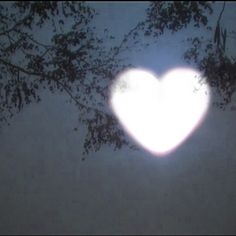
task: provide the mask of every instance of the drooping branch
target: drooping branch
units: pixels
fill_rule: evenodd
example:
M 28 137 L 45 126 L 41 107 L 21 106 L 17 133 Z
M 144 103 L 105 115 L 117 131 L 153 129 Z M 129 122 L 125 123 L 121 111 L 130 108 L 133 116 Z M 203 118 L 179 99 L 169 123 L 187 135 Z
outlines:
M 75 103 L 75 104 L 80 106 L 81 107 L 86 109 L 90 111 L 92 110 L 98 112 L 98 113 L 102 113 L 107 115 L 111 115 L 107 113 L 108 112 L 102 111 L 94 107 L 89 106 L 82 103 L 77 100 L 73 95 L 67 86 L 62 83 L 58 80 L 55 80 L 56 83 L 61 86 L 64 90 L 70 97 Z
M 224 0 L 223 4 L 222 9 L 220 13 L 219 17 L 217 21 L 217 23 L 220 23 L 220 21 L 222 17 L 222 15 L 224 11 L 226 2 Z
M 15 70 L 20 71 L 28 75 L 41 76 L 43 76 L 43 74 L 32 72 L 34 71 L 29 71 L 25 69 L 24 68 L 14 64 L 10 62 L 4 60 L 0 58 L 0 63 L 1 63 L 12 68 L 17 69 Z
M 99 113 L 103 113 L 107 115 L 111 115 L 106 112 L 98 109 L 94 107 L 89 106 L 82 103 L 75 98 L 67 86 L 62 83 L 61 81 L 57 80 L 54 79 L 47 74 L 43 73 L 38 73 L 31 71 L 29 71 L 19 66 L 4 60 L 0 58 L 0 63 L 1 63 L 7 66 L 15 69 L 19 72 L 23 72 L 23 73 L 28 75 L 31 76 L 37 76 L 50 80 L 54 81 L 56 83 L 62 87 L 63 89 L 70 97 L 75 103 L 81 107 L 91 111 L 92 110 L 93 110 Z

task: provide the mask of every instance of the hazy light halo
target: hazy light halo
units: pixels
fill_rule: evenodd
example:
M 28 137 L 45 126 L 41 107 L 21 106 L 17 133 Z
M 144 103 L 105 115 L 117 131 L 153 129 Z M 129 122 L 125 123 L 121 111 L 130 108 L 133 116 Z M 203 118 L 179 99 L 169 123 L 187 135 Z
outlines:
M 111 87 L 110 100 L 110 104 L 115 114 L 124 128 L 126 132 L 147 150 L 154 154 L 162 156 L 173 151 L 185 141 L 189 136 L 199 125 L 205 116 L 209 104 L 210 96 L 210 92 L 207 84 L 199 85 L 200 73 L 195 70 L 187 68 L 177 68 L 169 71 L 160 79 L 152 72 L 142 69 L 130 69 L 118 75 Z

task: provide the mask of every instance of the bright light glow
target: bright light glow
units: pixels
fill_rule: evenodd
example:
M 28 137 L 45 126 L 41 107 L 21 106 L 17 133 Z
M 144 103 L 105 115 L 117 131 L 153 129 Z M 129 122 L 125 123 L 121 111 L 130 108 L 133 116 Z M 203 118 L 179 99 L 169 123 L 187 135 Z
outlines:
M 114 112 L 118 118 L 121 124 L 131 137 L 133 137 L 139 144 L 152 153 L 160 156 L 165 155 L 176 149 L 197 127 L 203 119 L 207 110 L 210 98 L 210 92 L 206 83 L 201 83 L 202 80 L 200 75 L 197 71 L 190 69 L 183 68 L 171 70 L 163 78 L 159 79 L 151 72 L 141 69 L 131 69 L 124 72 L 119 75 L 111 87 L 110 104 Z

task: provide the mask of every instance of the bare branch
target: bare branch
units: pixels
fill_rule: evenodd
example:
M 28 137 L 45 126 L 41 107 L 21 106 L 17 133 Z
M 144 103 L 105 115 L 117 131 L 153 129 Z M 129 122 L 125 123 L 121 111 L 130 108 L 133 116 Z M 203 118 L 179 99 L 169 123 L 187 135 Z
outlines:
M 220 23 L 220 21 L 222 17 L 222 15 L 224 11 L 226 2 L 224 0 L 222 10 L 221 11 L 217 22 Z

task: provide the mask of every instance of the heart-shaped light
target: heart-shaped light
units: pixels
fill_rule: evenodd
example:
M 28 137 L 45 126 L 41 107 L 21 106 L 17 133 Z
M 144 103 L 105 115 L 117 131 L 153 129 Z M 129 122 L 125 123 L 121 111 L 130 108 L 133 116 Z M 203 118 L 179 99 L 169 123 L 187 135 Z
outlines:
M 202 83 L 203 80 L 198 72 L 194 70 L 184 68 L 182 69 L 174 69 L 167 73 L 164 77 L 159 79 L 151 72 L 140 69 L 131 69 L 124 72 L 119 75 L 111 87 L 110 104 L 114 112 L 122 125 L 128 133 L 131 136 L 142 146 L 154 154 L 160 155 L 164 155 L 174 150 L 196 129 L 203 119 L 207 110 L 210 98 L 209 89 L 206 83 Z

